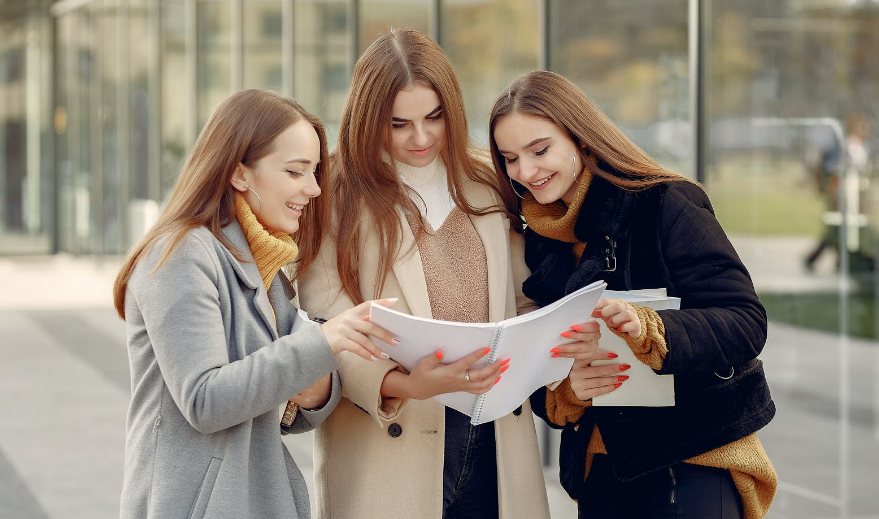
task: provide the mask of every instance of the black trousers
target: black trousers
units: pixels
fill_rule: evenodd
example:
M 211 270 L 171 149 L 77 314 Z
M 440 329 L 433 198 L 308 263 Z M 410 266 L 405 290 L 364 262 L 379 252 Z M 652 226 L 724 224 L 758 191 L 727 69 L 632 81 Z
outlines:
M 627 482 L 618 481 L 613 474 L 606 455 L 595 455 L 588 477 L 581 488 L 578 510 L 578 518 L 630 519 L 743 519 L 743 512 L 741 499 L 728 470 L 680 463 Z
M 443 481 L 443 519 L 497 519 L 499 514 L 498 504 L 497 466 L 495 434 L 493 422 L 475 426 L 470 425 L 470 417 L 450 408 L 446 408 L 446 424 Z

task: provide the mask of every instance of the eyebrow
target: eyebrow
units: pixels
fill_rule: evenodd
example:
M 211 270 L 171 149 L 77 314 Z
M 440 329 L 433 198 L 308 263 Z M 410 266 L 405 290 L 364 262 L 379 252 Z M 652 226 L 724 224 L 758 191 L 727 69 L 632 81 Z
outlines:
M 304 164 L 306 165 L 311 164 L 311 160 L 310 160 L 303 158 L 295 158 L 284 162 L 284 164 L 299 163 Z
M 533 140 L 524 146 L 523 145 L 523 149 L 526 149 L 531 147 L 537 144 L 551 139 L 553 137 L 541 137 L 543 138 L 538 138 Z M 511 152 L 504 150 L 498 149 L 498 152 L 502 154 L 507 153 L 511 153 Z
M 439 105 L 427 114 L 426 113 L 425 118 L 429 117 L 433 115 L 442 110 L 442 105 Z M 397 122 L 411 122 L 411 120 L 397 117 L 392 117 L 392 121 Z

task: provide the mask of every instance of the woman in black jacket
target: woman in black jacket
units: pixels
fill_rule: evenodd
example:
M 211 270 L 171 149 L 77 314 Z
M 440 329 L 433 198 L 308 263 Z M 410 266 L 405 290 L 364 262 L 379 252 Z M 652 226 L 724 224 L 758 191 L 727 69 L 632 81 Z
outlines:
M 538 71 L 519 78 L 498 98 L 490 118 L 492 156 L 509 212 L 526 223 L 526 261 L 532 273 L 523 286 L 525 294 L 544 306 L 595 280 L 604 279 L 612 291 L 664 287 L 670 296 L 681 297 L 681 310 L 654 310 L 616 300 L 601 300 L 593 316 L 604 319 L 611 331 L 624 338 L 638 359 L 661 374 L 674 374 L 676 402 L 673 407 L 591 407 L 591 398 L 620 386 L 621 374 L 588 363 L 607 354 L 598 349 L 593 359 L 577 360 L 569 377 L 553 390 L 541 389 L 532 396 L 532 408 L 551 425 L 563 429 L 560 457 L 561 481 L 572 498 L 577 499 L 581 517 L 628 518 L 760 518 L 766 514 L 776 491 L 777 477 L 755 433 L 773 418 L 775 410 L 758 356 L 766 342 L 766 316 L 748 273 L 714 216 L 710 202 L 700 185 L 662 168 L 633 143 L 573 83 L 552 72 Z

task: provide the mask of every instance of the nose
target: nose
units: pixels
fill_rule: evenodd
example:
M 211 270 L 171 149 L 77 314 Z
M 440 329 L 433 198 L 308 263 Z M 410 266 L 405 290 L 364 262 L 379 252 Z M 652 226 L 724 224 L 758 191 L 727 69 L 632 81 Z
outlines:
M 310 181 L 303 189 L 303 193 L 310 198 L 315 198 L 321 194 L 321 189 L 317 182 L 316 176 L 312 175 L 310 177 Z
M 419 124 L 414 124 L 414 131 L 412 140 L 414 145 L 420 149 L 426 147 L 429 141 L 429 137 L 427 132 L 423 125 Z
M 520 156 L 519 161 L 519 175 L 518 175 L 523 182 L 530 182 L 538 179 L 539 175 L 539 167 L 536 162 L 532 160 L 527 156 Z

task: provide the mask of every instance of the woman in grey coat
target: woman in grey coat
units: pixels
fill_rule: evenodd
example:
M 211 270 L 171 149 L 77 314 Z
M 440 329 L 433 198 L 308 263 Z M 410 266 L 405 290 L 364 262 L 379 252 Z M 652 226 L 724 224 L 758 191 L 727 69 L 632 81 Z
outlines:
M 328 162 L 323 124 L 291 100 L 266 91 L 248 90 L 233 94 L 218 107 L 202 131 L 156 224 L 127 256 L 114 286 L 115 307 L 126 324 L 133 393 L 128 414 L 121 516 L 142 518 L 243 517 L 255 518 L 310 517 L 306 482 L 281 440 L 281 434 L 307 432 L 322 422 L 337 404 L 341 394 L 335 354 L 348 350 L 370 360 L 381 354 L 366 335 L 392 342 L 390 334 L 366 321 L 368 302 L 318 326 L 291 305 L 292 285 L 280 268 L 298 258 L 298 274 L 306 271 L 315 258 L 326 214 L 318 198 L 324 181 L 320 172 Z M 287 405 L 282 421 L 279 410 L 286 401 Z

